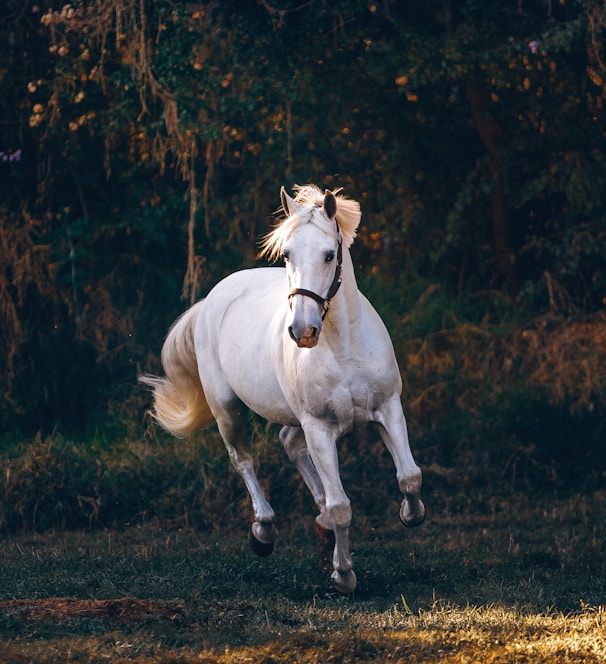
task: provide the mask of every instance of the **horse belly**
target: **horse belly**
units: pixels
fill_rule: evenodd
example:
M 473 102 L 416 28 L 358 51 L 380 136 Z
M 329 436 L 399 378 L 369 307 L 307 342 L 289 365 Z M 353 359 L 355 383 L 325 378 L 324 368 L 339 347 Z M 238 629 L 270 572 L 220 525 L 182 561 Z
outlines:
M 269 421 L 294 426 L 300 424 L 289 405 L 276 376 L 273 366 L 271 349 L 253 343 L 248 351 L 236 353 L 223 363 L 230 385 L 234 392 L 243 403 L 254 412 Z
M 258 400 L 259 393 L 253 394 L 248 391 L 244 394 L 237 394 L 240 399 L 248 408 L 268 421 L 284 425 L 295 426 L 300 426 L 299 421 L 286 401 L 282 399 L 282 395 L 263 393 L 263 398 Z

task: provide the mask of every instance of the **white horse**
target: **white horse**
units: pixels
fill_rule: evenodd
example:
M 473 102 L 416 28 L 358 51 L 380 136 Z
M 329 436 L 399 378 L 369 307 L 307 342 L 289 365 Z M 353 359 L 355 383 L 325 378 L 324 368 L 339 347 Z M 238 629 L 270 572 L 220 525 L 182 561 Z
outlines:
M 271 260 L 284 259 L 286 268 L 253 268 L 232 274 L 215 286 L 206 298 L 192 306 L 175 322 L 162 348 L 162 363 L 167 377 L 144 376 L 140 379 L 154 389 L 155 418 L 172 434 L 182 437 L 216 421 L 232 463 L 250 492 L 255 520 L 251 529 L 251 544 L 258 555 L 270 555 L 275 541 L 274 512 L 258 483 L 246 431 L 246 408 L 282 426 L 279 437 L 290 459 L 296 464 L 319 509 L 316 526 L 335 535 L 332 582 L 338 591 L 349 594 L 357 587 L 347 538 L 352 511 L 339 474 L 337 442 L 341 436 L 369 423 L 375 425 L 394 460 L 399 487 L 403 495 L 399 518 L 407 527 L 421 524 L 426 516 L 420 497 L 422 475 L 412 456 L 400 400 L 401 378 L 390 338 L 378 314 L 357 288 L 350 251 L 361 216 L 359 203 L 311 185 L 298 187 L 294 200 L 281 188 L 281 200 L 286 217 L 264 240 L 262 253 Z

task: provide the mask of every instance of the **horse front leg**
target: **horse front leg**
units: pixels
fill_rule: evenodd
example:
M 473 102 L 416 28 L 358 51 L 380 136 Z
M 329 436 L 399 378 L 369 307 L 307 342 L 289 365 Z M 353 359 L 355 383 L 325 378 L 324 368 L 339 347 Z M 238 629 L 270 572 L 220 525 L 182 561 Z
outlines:
M 311 460 L 324 489 L 326 512 L 329 524 L 334 533 L 335 541 L 333 556 L 333 565 L 334 571 L 331 576 L 335 589 L 342 593 L 347 594 L 355 590 L 357 583 L 356 576 L 352 568 L 352 560 L 349 549 L 349 527 L 351 522 L 352 512 L 349 500 L 343 488 L 340 477 L 336 444 L 337 436 L 321 423 L 314 420 L 303 424 L 304 435 Z
M 420 526 L 425 519 L 426 511 L 420 496 L 422 480 L 422 472 L 415 462 L 410 447 L 406 423 L 401 404 L 398 396 L 393 396 L 376 415 L 376 419 L 381 437 L 392 457 L 396 467 L 396 474 L 400 490 L 403 495 L 403 499 L 399 514 L 401 522 L 408 527 Z
M 219 430 L 233 466 L 243 480 L 250 495 L 255 519 L 250 532 L 250 542 L 252 550 L 261 557 L 269 556 L 273 551 L 277 532 L 274 525 L 275 513 L 265 496 L 256 476 L 250 444 L 246 435 L 245 427 L 240 418 L 225 411 L 216 417 Z

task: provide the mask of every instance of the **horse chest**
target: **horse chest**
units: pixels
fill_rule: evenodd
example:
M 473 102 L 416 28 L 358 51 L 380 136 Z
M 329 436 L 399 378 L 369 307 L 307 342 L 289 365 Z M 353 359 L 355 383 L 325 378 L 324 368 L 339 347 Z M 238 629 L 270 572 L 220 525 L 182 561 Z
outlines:
M 349 431 L 357 425 L 374 419 L 374 414 L 389 394 L 393 393 L 393 388 L 376 367 L 370 369 L 367 364 L 351 358 L 345 363 L 336 361 L 329 356 L 311 366 L 301 366 L 293 383 L 295 398 L 302 409 L 314 417 L 335 423 L 343 431 Z

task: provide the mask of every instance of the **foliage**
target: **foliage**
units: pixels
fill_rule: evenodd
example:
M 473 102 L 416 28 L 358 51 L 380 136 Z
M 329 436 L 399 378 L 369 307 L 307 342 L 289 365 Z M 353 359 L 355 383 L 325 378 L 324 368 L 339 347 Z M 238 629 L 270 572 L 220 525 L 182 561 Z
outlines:
M 137 431 L 100 436 L 84 443 L 57 436 L 27 440 L 3 438 L 0 454 L 0 534 L 16 534 L 67 529 L 94 531 L 161 520 L 173 527 L 191 527 L 204 531 L 228 527 L 246 529 L 252 517 L 250 499 L 239 476 L 231 468 L 218 432 L 208 431 L 184 441 L 161 433 L 151 423 L 143 442 Z M 423 471 L 423 496 L 432 510 L 459 509 L 461 499 L 488 502 L 496 495 L 572 496 L 597 491 L 605 484 L 606 452 L 603 445 L 605 412 L 603 405 L 588 413 L 586 408 L 574 413 L 557 404 L 550 403 L 541 392 L 529 388 L 493 395 L 494 401 L 478 399 L 436 421 L 422 422 L 432 408 L 426 404 L 413 404 L 411 435 L 415 456 Z M 371 429 L 364 435 L 348 436 L 339 442 L 341 477 L 353 506 L 357 527 L 385 526 L 387 506 L 396 514 L 400 498 L 392 459 Z M 259 478 L 277 514 L 278 529 L 308 519 L 315 511 L 312 498 L 278 441 L 278 427 L 252 417 L 250 431 Z M 462 496 L 462 486 L 469 489 L 469 497 Z
M 4 476 L 0 484 L 0 531 L 7 532 L 45 531 L 51 529 L 96 529 L 111 526 L 115 527 L 153 518 L 161 518 L 185 525 L 190 523 L 205 529 L 220 504 L 225 518 L 232 514 L 230 506 L 243 491 L 233 475 L 228 473 L 228 463 L 221 444 L 217 453 L 209 437 L 204 447 L 171 440 L 142 443 L 98 439 L 87 446 L 57 437 L 15 443 L 7 442 L 3 457 Z M 208 510 L 204 506 L 212 501 L 215 506 Z
M 596 0 L 480 2 L 473 0 L 438 2 L 277 2 L 153 2 L 142 0 L 10 2 L 6 6 L 0 51 L 0 104 L 5 122 L 0 127 L 0 313 L 7 321 L 0 331 L 0 348 L 3 357 L 1 422 L 4 430 L 81 433 L 97 426 L 119 402 L 132 398 L 135 373 L 157 362 L 162 337 L 176 314 L 228 272 L 254 264 L 258 240 L 278 202 L 279 186 L 312 181 L 329 187 L 344 186 L 347 194 L 362 201 L 364 217 L 354 254 L 361 278 L 400 299 L 399 290 L 436 282 L 455 296 L 495 289 L 516 300 L 522 316 L 513 327 L 550 311 L 555 290 L 570 304 L 564 315 L 587 317 L 602 309 L 605 294 L 604 101 L 606 73 L 602 48 L 606 11 Z M 397 346 L 400 358 L 414 356 L 416 347 Z M 387 316 L 399 321 L 388 300 Z

